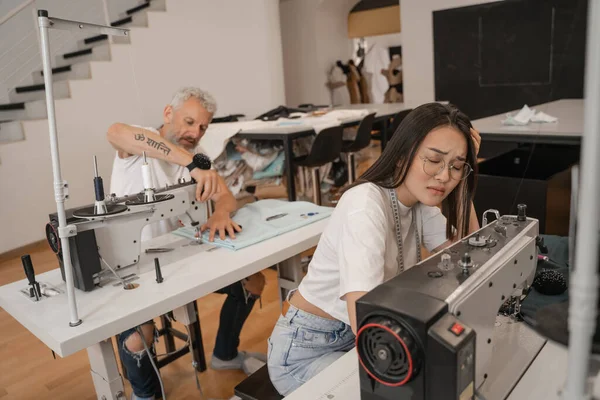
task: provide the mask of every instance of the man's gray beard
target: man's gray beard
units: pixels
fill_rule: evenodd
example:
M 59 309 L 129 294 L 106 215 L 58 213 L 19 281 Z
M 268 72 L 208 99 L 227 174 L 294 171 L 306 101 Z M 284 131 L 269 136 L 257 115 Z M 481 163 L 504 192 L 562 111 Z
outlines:
M 177 146 L 183 147 L 185 149 L 189 151 L 193 151 L 196 146 L 190 146 L 192 147 L 185 146 L 177 141 L 176 136 L 170 129 L 166 129 L 165 134 L 165 139 L 166 139 L 171 143 Z

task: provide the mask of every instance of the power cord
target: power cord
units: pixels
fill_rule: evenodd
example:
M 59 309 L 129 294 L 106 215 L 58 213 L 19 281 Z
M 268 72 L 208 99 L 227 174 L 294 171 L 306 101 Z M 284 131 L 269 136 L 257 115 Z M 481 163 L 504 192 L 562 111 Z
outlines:
M 136 329 L 141 339 L 147 354 L 152 365 L 156 373 L 159 380 L 163 400 L 167 400 L 162 379 L 160 375 L 160 373 L 155 363 L 151 353 L 148 347 L 144 336 L 140 326 L 137 326 Z
M 156 355 L 156 357 L 162 357 L 177 353 L 181 351 L 184 347 L 189 347 L 191 358 L 192 356 L 192 365 L 196 382 L 197 387 L 200 393 L 202 399 L 207 399 L 205 397 L 199 380 L 197 368 L 198 364 L 194 357 L 193 346 L 191 340 L 191 333 L 188 326 L 184 325 L 187 332 L 187 340 L 185 344 L 180 348 L 172 352 Z M 148 347 L 142 331 L 140 326 L 137 326 L 136 329 L 142 340 L 145 350 L 156 373 L 160 383 L 163 400 L 167 400 L 166 393 L 165 395 L 164 385 L 158 369 L 154 361 L 154 359 Z M 168 317 L 171 321 L 173 320 L 169 317 Z
M 200 384 L 197 368 L 198 364 L 194 357 L 193 346 L 191 342 L 191 340 L 188 340 L 189 345 L 189 349 L 192 360 L 192 365 L 196 382 L 197 387 L 200 393 L 200 395 L 202 399 L 206 399 Z M 191 333 L 188 326 L 184 325 L 188 335 L 188 339 L 192 338 L 191 337 Z
M 191 337 L 189 334 L 189 329 L 184 325 L 188 331 L 188 335 L 187 339 L 185 343 L 182 347 L 171 352 L 161 354 L 157 354 L 156 357 L 165 357 L 179 352 L 184 349 L 182 348 L 188 347 L 191 343 Z M 176 320 L 172 319 L 168 314 L 167 317 L 172 323 Z

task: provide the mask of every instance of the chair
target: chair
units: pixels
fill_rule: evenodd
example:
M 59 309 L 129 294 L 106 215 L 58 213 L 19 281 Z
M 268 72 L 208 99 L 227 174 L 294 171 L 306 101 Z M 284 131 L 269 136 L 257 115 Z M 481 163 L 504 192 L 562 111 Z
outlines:
M 387 132 L 387 141 L 389 142 L 395 132 L 398 128 L 400 124 L 403 120 L 413 109 L 408 109 L 399 112 L 395 114 L 392 120 L 392 124 L 388 127 Z M 382 140 L 382 133 L 377 133 L 372 135 L 372 139 L 378 140 Z M 383 145 L 382 149 L 383 150 Z
M 279 394 L 272 384 L 268 372 L 268 367 L 265 365 L 243 381 L 234 388 L 234 394 L 244 400 L 279 400 L 283 399 L 283 396 Z
M 375 117 L 375 113 L 371 113 L 364 117 L 358 127 L 355 139 L 350 141 L 343 141 L 341 153 L 347 153 L 348 171 L 348 184 L 352 184 L 356 177 L 354 158 L 355 153 L 369 146 L 371 139 L 371 133 Z
M 309 155 L 298 157 L 294 159 L 294 163 L 299 166 L 305 168 L 310 169 L 312 173 L 313 189 L 313 200 L 316 205 L 321 205 L 321 196 L 319 170 L 318 168 L 331 162 L 338 158 L 341 152 L 342 146 L 343 127 L 339 126 L 332 127 L 323 129 L 316 137 L 313 143 Z

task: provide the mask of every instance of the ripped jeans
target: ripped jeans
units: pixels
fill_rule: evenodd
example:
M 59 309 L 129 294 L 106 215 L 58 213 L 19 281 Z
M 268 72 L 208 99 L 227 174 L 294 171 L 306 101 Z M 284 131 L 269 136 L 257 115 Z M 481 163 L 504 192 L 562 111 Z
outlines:
M 126 341 L 133 333 L 137 332 L 136 327 L 123 331 L 119 336 L 118 346 L 119 356 L 125 368 L 126 379 L 128 379 L 136 396 L 142 398 L 153 398 L 151 397 L 162 398 L 160 383 L 158 377 L 149 359 L 145 350 L 134 353 L 128 350 L 125 345 Z M 155 355 L 155 351 L 154 346 L 149 346 L 150 353 Z M 154 325 L 154 321 L 149 321 L 144 324 L 150 324 Z M 155 341 L 157 337 L 157 332 L 155 328 Z
M 218 330 L 213 355 L 222 360 L 227 361 L 236 358 L 238 354 L 239 338 L 242 328 L 258 297 L 251 295 L 247 296 L 242 287 L 242 282 L 238 281 L 215 292 L 228 295 L 221 310 Z M 126 370 L 126 377 L 129 381 L 136 396 L 142 398 L 150 398 L 154 396 L 160 399 L 162 395 L 158 377 L 145 351 L 137 353 L 130 352 L 125 346 L 126 339 L 136 331 L 136 326 L 120 334 L 118 346 L 119 356 Z M 153 345 L 149 350 L 154 354 Z M 153 320 L 146 322 L 153 324 Z M 155 330 L 155 339 L 157 335 Z

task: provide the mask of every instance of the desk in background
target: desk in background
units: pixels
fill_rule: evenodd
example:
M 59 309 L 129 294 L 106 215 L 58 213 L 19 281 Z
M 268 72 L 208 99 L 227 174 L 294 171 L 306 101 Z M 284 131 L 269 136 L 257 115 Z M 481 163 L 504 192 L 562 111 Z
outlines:
M 473 126 L 479 131 L 482 137 L 482 148 L 489 142 L 533 143 L 567 145 L 574 146 L 580 145 L 583 132 L 584 99 L 564 99 L 529 107 L 558 118 L 557 123 L 530 123 L 524 126 L 503 126 L 501 121 L 505 119 L 507 113 L 500 114 L 472 121 Z M 514 110 L 509 113 L 515 114 L 520 110 Z
M 525 203 L 528 207 L 528 215 L 540 220 L 540 233 L 563 235 L 568 235 L 568 228 L 570 193 L 570 167 L 579 161 L 581 139 L 583 132 L 583 119 L 584 99 L 564 99 L 530 107 L 558 118 L 557 123 L 530 123 L 524 126 L 504 126 L 501 121 L 506 118 L 506 113 L 471 121 L 473 125 L 481 134 L 482 142 L 480 157 L 487 159 L 479 164 L 479 176 L 475 202 L 478 217 L 487 209 L 498 209 L 502 215 L 516 213 L 516 204 Z
M 296 201 L 296 192 L 294 175 L 293 150 L 293 141 L 300 138 L 314 135 L 314 131 L 311 127 L 300 125 L 290 125 L 286 126 L 281 126 L 243 130 L 235 136 L 252 140 L 281 140 L 283 143 L 286 166 L 288 201 Z M 387 140 L 387 131 L 389 119 L 399 112 L 408 108 L 402 103 L 394 103 L 392 104 L 359 104 L 333 108 L 343 110 L 365 110 L 376 113 L 375 122 L 380 122 L 383 124 L 382 137 L 382 148 Z M 342 121 L 342 126 L 349 127 L 358 125 L 363 118 L 358 119 L 350 119 Z

